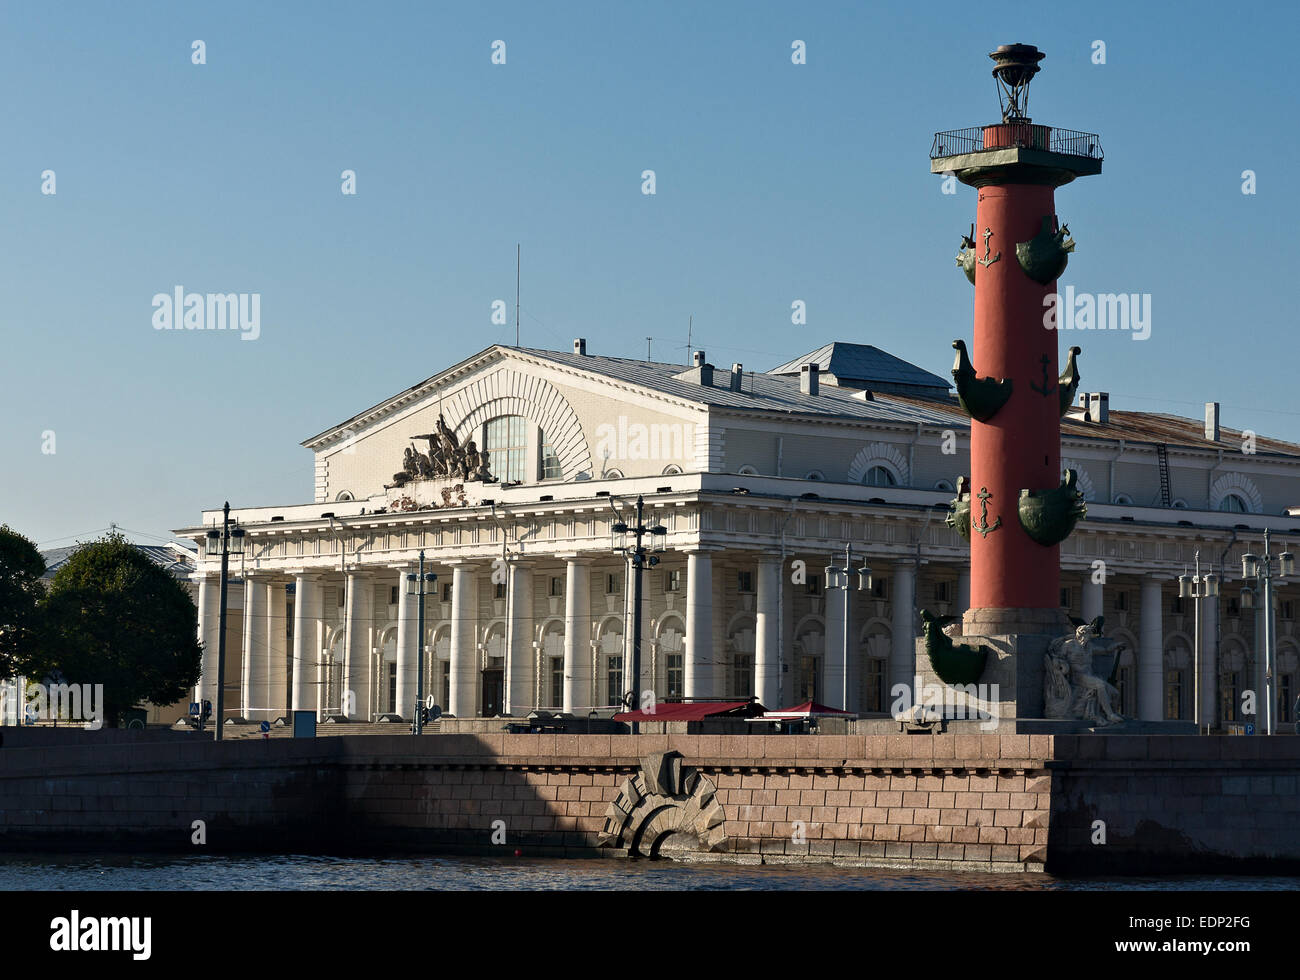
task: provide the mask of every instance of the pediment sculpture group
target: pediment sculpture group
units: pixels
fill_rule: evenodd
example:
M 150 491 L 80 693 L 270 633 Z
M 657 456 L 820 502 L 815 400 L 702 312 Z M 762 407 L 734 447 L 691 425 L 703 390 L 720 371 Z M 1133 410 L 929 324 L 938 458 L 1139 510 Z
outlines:
M 444 417 L 440 413 L 434 433 L 412 436 L 412 440 L 428 440 L 429 452 L 422 452 L 413 444 L 404 449 L 403 469 L 393 475 L 393 486 L 401 486 L 413 480 L 440 479 L 455 479 L 488 483 L 496 482 L 489 469 L 489 453 L 485 450 L 479 450 L 474 440 L 469 440 L 462 446 L 454 433 L 447 425 Z

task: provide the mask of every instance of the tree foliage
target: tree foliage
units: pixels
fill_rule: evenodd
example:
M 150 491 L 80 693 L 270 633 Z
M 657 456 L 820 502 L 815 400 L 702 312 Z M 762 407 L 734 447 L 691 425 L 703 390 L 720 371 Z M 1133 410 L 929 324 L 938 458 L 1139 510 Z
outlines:
M 0 525 L 0 678 L 20 671 L 24 657 L 30 654 L 33 639 L 32 635 L 38 604 L 44 593 L 41 577 L 47 567 L 33 541 L 4 525 Z
M 201 649 L 197 637 L 197 610 L 185 587 L 119 534 L 82 545 L 56 572 L 39 614 L 39 639 L 35 646 L 35 661 L 27 669 L 33 675 L 58 671 L 68 683 L 104 684 L 105 719 L 112 723 L 126 709 L 144 702 L 165 706 L 183 698 L 197 681 L 201 667 Z

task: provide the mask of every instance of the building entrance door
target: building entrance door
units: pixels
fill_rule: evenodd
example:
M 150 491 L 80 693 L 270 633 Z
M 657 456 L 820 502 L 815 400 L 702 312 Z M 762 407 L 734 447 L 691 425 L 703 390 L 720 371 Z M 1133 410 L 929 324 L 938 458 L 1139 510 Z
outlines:
M 504 670 L 499 668 L 485 669 L 482 673 L 482 717 L 493 717 L 499 715 L 503 711 L 504 691 Z

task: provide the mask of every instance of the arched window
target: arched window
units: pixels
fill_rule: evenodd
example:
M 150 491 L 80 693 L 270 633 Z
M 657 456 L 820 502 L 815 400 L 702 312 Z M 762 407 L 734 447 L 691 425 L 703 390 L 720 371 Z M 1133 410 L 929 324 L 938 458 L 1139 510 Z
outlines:
M 955 489 L 951 481 L 945 480 L 938 480 L 935 485 L 935 489 L 941 491 L 954 492 Z
M 806 474 L 805 479 L 812 481 L 824 481 L 825 477 L 823 473 L 817 469 Z
M 758 475 L 756 468 L 750 465 L 742 465 L 738 470 L 738 475 L 751 476 Z
M 335 502 L 354 501 L 354 495 L 349 491 L 344 490 L 338 493 L 335 498 Z
M 609 469 L 603 474 L 603 478 L 610 479 L 619 479 L 623 478 L 623 473 L 617 469 Z
M 523 482 L 526 478 L 525 463 L 527 456 L 527 430 L 525 417 L 520 416 L 500 416 L 487 422 L 485 429 L 485 448 L 489 453 L 489 468 L 492 474 L 503 483 Z
M 1188 509 L 1188 504 L 1183 498 L 1175 498 L 1172 502 L 1172 507 L 1175 509 Z
M 663 470 L 662 475 L 681 475 L 683 471 L 682 471 L 681 467 L 675 464 L 671 464 Z
M 876 487 L 891 487 L 897 485 L 897 480 L 894 474 L 886 467 L 880 465 L 876 465 L 869 468 L 863 478 L 864 485 Z
M 1133 503 L 1131 496 L 1123 493 L 1119 493 L 1115 495 L 1114 502 L 1117 505 L 1132 505 Z
M 1247 503 L 1243 497 L 1235 493 L 1227 493 L 1222 499 L 1219 506 L 1220 512 L 1243 513 L 1247 513 L 1249 509 Z

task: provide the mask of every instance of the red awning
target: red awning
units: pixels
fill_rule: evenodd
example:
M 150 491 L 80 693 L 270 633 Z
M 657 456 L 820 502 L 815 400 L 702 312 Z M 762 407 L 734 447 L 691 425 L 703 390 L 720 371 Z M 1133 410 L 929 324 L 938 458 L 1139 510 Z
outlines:
M 640 710 L 616 714 L 612 720 L 623 722 L 636 721 L 699 721 L 707 718 L 726 717 L 745 718 L 760 714 L 766 710 L 761 704 L 753 701 L 737 701 L 733 702 L 658 702 L 651 711 Z
M 770 719 L 797 719 L 828 715 L 832 716 L 847 715 L 854 715 L 854 712 L 848 712 L 818 703 L 810 700 L 790 708 L 767 712 L 763 717 Z

